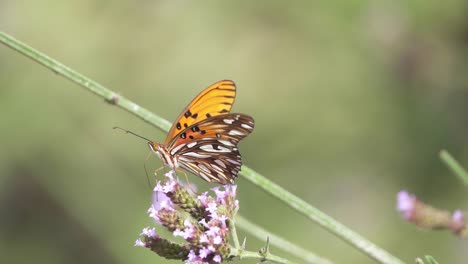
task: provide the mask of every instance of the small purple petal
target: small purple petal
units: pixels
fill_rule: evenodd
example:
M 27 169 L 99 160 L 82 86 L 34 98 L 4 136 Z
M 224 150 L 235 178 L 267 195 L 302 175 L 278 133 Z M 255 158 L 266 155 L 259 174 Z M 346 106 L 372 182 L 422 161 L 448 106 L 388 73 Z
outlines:
M 458 232 L 464 228 L 465 227 L 465 223 L 463 211 L 457 210 L 452 214 L 452 220 L 451 227 L 454 232 Z
M 189 227 L 193 227 L 193 225 L 189 219 L 185 219 L 184 222 L 184 226 Z
M 220 263 L 221 263 L 222 259 L 220 255 L 216 255 L 213 257 L 213 261 Z
M 177 237 L 178 236 L 182 237 L 184 234 L 184 232 L 179 229 L 177 229 L 173 231 L 173 236 Z
M 147 213 L 148 212 L 150 217 L 156 219 L 157 217 L 157 215 L 158 211 L 152 206 L 148 209 Z
M 236 194 L 237 189 L 237 185 L 231 185 L 231 191 L 230 192 L 232 197 L 233 195 L 233 198 Z
M 217 235 L 213 240 L 213 244 L 218 245 L 222 243 L 222 239 L 221 236 Z
M 205 232 L 206 235 L 210 237 L 216 237 L 214 236 L 218 235 L 220 228 L 216 226 L 213 226 L 206 231 Z
M 216 212 L 217 208 L 217 204 L 215 202 L 211 202 L 207 204 L 206 212 L 207 211 L 209 212 L 212 213 Z
M 139 247 L 146 247 L 146 243 L 142 241 L 140 240 L 142 239 L 137 239 L 135 242 L 134 246 Z
M 156 229 L 155 228 L 151 228 L 147 227 L 143 229 L 140 235 L 143 236 L 155 238 L 159 237 L 158 236 L 156 233 Z
M 417 200 L 416 196 L 413 195 L 404 190 L 401 190 L 397 195 L 397 210 L 398 210 L 402 213 L 403 213 L 405 219 L 409 219 L 413 213 L 414 210 L 416 205 Z
M 152 197 L 152 203 L 155 210 L 158 211 L 165 208 L 171 210 L 169 209 L 173 209 L 172 201 L 170 199 L 164 192 L 160 191 L 154 191 Z
M 160 182 L 159 180 L 153 190 L 155 192 L 162 192 L 162 187 L 160 183 Z
M 196 198 L 202 203 L 202 205 L 206 206 L 207 194 L 207 192 L 205 192 L 203 193 Z
M 457 210 L 453 213 L 452 217 L 452 221 L 456 222 L 463 221 L 464 221 L 464 216 L 462 211 L 458 210 Z
M 206 224 L 206 219 L 203 218 L 203 219 L 198 222 L 204 226 L 204 227 L 208 228 L 209 226 L 207 222 Z
M 194 251 L 192 250 L 191 249 L 187 257 L 188 262 L 189 261 L 193 261 L 197 260 L 197 257 Z
M 171 181 L 174 180 L 173 175 L 175 172 L 174 170 L 170 170 L 169 172 L 165 173 L 165 176 L 171 180 Z
M 200 249 L 199 253 L 199 257 L 203 259 L 207 257 L 212 251 L 206 248 L 207 247 L 202 247 L 204 248 Z
M 228 217 L 227 216 L 223 214 L 223 216 L 222 214 L 219 218 L 219 222 L 220 221 L 223 228 L 226 228 L 226 220 L 228 220 Z
M 164 193 L 173 192 L 174 192 L 175 188 L 174 188 L 177 183 L 175 180 L 171 180 L 167 182 L 166 183 L 162 188 Z
M 193 226 L 189 228 L 186 228 L 184 231 L 183 238 L 186 240 L 190 238 L 193 238 L 193 235 L 195 231 Z
M 226 197 L 227 196 L 227 192 L 225 191 L 221 191 L 219 186 L 217 187 L 215 187 L 210 190 L 214 191 L 217 197 L 217 201 L 220 202 L 222 202 Z
M 208 243 L 209 242 L 208 238 L 206 234 L 202 234 L 204 235 L 201 235 L 199 240 L 201 244 L 202 243 Z
M 218 219 L 219 218 L 217 212 L 215 211 L 213 212 L 212 212 L 209 214 L 212 219 Z

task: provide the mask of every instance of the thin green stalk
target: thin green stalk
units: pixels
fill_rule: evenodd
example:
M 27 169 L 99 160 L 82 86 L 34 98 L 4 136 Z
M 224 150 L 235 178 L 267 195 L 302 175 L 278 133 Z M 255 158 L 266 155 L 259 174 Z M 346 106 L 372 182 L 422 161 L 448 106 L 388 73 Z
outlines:
M 374 259 L 382 263 L 395 264 L 402 264 L 403 262 L 397 258 L 391 255 L 387 252 L 345 226 L 301 199 L 274 183 L 247 167 L 243 166 L 242 169 L 242 173 L 246 178 L 272 195 L 281 200 L 327 230 L 341 238 L 350 244 Z
M 244 251 L 242 251 L 241 254 L 237 255 L 238 254 L 234 254 L 232 255 L 238 257 L 241 259 L 246 259 L 251 258 L 260 260 L 260 262 L 267 261 L 274 262 L 272 263 L 289 264 L 293 264 L 295 263 L 288 260 L 269 253 L 265 255 L 260 252 Z M 238 250 L 232 248 L 231 251 L 236 251 Z
M 289 192 L 259 174 L 246 166 L 242 166 L 241 174 L 247 179 L 263 189 L 268 193 L 278 198 L 307 217 L 320 225 L 377 261 L 381 263 L 394 264 L 402 264 L 403 262 L 338 222 Z M 164 131 L 168 131 L 171 124 L 167 121 L 123 97 L 108 89 L 98 83 L 66 66 L 42 53 L 17 40 L 3 32 L 0 32 L 0 42 L 22 54 L 30 58 L 56 73 L 61 75 L 94 93 L 102 97 L 108 102 L 122 108 L 149 123 Z
M 164 131 L 168 131 L 171 126 L 170 122 L 152 113 L 148 109 L 143 108 L 122 96 L 112 91 L 100 84 L 59 62 L 21 42 L 3 32 L 0 32 L 0 42 L 40 64 L 51 70 L 55 73 L 61 75 L 70 81 L 74 82 L 106 100 L 107 102 L 118 106 L 142 119 L 148 123 Z
M 257 225 L 239 215 L 235 218 L 240 227 L 256 237 L 261 240 L 265 240 L 268 236 L 269 238 L 270 244 L 284 251 L 292 254 L 300 258 L 308 263 L 323 264 L 331 264 L 333 263 L 329 260 L 316 255 L 301 247 L 296 245 L 285 239 L 268 231 Z
M 458 176 L 463 183 L 468 186 L 468 174 L 466 170 L 445 150 L 440 151 L 440 157 L 441 159 L 452 172 L 457 176 Z
M 234 245 L 237 250 L 241 250 L 241 246 L 239 242 L 236 228 L 236 224 L 235 217 L 229 221 L 229 227 L 233 241 L 234 241 Z

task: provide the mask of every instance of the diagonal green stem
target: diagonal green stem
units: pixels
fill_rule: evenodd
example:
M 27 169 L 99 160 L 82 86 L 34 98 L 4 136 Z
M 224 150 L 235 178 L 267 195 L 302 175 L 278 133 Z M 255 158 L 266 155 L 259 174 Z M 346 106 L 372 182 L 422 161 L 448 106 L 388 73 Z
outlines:
M 303 200 L 287 191 L 246 166 L 243 166 L 241 173 L 245 178 L 263 189 L 268 193 L 281 200 L 307 217 L 377 261 L 381 263 L 396 264 L 402 264 L 403 262 L 335 220 L 307 203 Z M 120 107 L 162 130 L 168 131 L 171 125 L 169 122 L 110 90 L 96 82 L 40 52 L 17 40 L 3 32 L 0 32 L 0 42 L 13 49 L 25 56 L 30 58 L 56 73 L 61 75 L 94 93 L 102 97 L 108 102 Z
M 290 253 L 300 258 L 308 263 L 321 264 L 333 264 L 330 260 L 323 258 L 312 253 L 301 247 L 294 244 L 279 236 L 274 234 L 251 222 L 237 214 L 236 221 L 239 225 L 243 229 L 247 231 L 261 240 L 265 240 L 268 236 L 270 244 L 275 246 L 281 249 L 286 252 Z
M 466 171 L 446 150 L 442 150 L 440 153 L 440 157 L 442 161 L 446 164 L 449 169 L 451 169 L 454 174 L 459 177 L 464 184 L 468 186 L 468 174 Z
M 243 167 L 242 172 L 245 177 L 256 185 L 262 188 L 270 194 L 281 200 L 327 230 L 341 238 L 350 244 L 379 262 L 383 263 L 402 264 L 403 262 L 397 258 L 391 255 L 384 250 L 378 247 L 374 244 L 345 226 L 301 199 L 274 183 L 247 167 Z
M 231 256 L 238 257 L 241 259 L 246 259 L 250 258 L 259 260 L 261 262 L 257 262 L 260 263 L 264 262 L 269 263 L 267 262 L 282 264 L 293 264 L 295 263 L 285 259 L 272 254 L 268 254 L 267 256 L 262 255 L 260 252 L 244 251 L 246 250 L 241 251 L 238 255 L 238 250 L 234 248 L 231 248 L 231 252 L 235 252 Z

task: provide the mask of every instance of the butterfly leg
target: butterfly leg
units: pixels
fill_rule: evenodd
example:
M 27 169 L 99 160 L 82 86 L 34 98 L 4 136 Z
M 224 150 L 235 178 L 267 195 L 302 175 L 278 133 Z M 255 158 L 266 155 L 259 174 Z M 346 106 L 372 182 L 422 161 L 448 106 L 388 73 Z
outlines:
M 186 172 L 184 170 L 180 169 L 176 169 L 176 172 L 181 172 L 184 176 L 185 177 L 187 186 L 193 194 L 198 195 L 200 195 L 200 193 L 199 193 L 194 189 L 192 184 L 190 182 L 188 178 L 188 176 Z
M 150 151 L 146 158 L 143 165 L 144 165 L 144 167 L 147 179 L 148 187 L 152 190 L 151 184 L 149 179 L 148 172 L 146 165 L 146 164 L 150 157 L 151 153 Z
M 160 171 L 166 168 L 164 167 L 166 166 L 161 166 L 161 167 L 155 170 L 154 172 L 154 176 L 156 176 L 157 178 L 158 172 L 159 171 Z

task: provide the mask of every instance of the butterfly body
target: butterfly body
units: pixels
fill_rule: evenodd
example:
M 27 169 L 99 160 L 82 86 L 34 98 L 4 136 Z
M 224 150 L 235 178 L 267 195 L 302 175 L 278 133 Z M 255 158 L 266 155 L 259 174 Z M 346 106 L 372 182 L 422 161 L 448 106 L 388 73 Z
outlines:
M 240 140 L 252 132 L 254 127 L 254 121 L 252 117 L 243 114 L 229 113 L 235 98 L 235 87 L 234 82 L 227 80 L 222 80 L 208 87 L 199 94 L 182 112 L 174 123 L 164 143 L 148 142 L 149 148 L 160 157 L 164 164 L 169 166 L 174 170 L 180 167 L 208 181 L 223 184 L 233 183 L 242 165 L 241 157 L 237 145 Z

